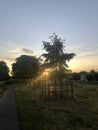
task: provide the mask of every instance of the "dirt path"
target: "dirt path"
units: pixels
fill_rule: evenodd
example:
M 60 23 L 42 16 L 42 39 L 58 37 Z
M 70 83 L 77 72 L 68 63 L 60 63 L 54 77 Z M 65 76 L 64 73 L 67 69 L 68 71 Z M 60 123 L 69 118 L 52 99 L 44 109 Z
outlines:
M 8 88 L 8 89 L 4 95 L 0 100 L 0 130 L 20 130 L 19 125 L 18 119 L 16 111 L 16 106 L 15 95 L 13 90 L 13 86 L 11 84 Z

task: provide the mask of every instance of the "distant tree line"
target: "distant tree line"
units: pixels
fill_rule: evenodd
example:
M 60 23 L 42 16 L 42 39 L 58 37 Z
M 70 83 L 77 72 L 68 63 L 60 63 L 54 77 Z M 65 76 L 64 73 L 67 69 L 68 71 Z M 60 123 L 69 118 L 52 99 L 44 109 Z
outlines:
M 80 81 L 80 80 L 85 82 L 94 81 L 98 81 L 98 71 L 96 71 L 92 69 L 91 71 L 87 72 L 86 71 L 76 72 L 72 73 L 72 78 L 76 81 Z M 82 75 L 84 78 L 82 80 Z

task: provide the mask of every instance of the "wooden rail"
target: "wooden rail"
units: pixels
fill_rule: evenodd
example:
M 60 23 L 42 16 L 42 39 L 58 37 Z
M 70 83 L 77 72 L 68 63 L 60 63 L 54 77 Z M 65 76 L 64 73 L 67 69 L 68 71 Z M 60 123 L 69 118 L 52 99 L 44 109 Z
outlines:
M 56 96 L 60 95 L 58 96 L 63 97 L 64 94 L 68 95 L 66 94 L 70 93 L 71 97 L 74 97 L 74 90 L 73 83 L 71 80 L 70 82 L 66 82 L 56 83 L 51 82 L 51 83 L 42 82 L 41 87 L 42 85 L 42 95 L 45 97 L 49 96 L 48 97 L 52 96 Z

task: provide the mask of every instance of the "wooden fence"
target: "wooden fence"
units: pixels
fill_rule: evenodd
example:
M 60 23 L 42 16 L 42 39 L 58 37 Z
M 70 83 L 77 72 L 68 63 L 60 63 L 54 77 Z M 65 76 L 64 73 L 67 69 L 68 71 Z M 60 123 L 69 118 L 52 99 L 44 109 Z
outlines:
M 63 95 L 67 95 L 70 94 L 73 99 L 74 95 L 74 92 L 73 81 L 66 81 L 58 83 L 54 81 L 54 82 L 41 81 L 42 93 L 42 94 L 44 97 L 57 96 L 63 97 Z

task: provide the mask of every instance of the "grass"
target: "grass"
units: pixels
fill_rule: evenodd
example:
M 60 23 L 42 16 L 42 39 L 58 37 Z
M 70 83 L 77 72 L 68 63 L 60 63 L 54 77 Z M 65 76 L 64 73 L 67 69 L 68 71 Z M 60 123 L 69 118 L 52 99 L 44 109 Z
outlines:
M 75 90 L 75 99 L 71 99 L 70 97 L 64 97 L 63 99 L 57 98 L 53 98 L 46 100 L 42 98 L 41 92 L 41 88 L 32 86 L 33 87 L 22 85 L 20 86 L 18 86 L 15 88 L 17 101 L 17 108 L 20 122 L 21 130 L 98 130 L 98 90 L 97 86 L 93 85 L 76 85 Z

